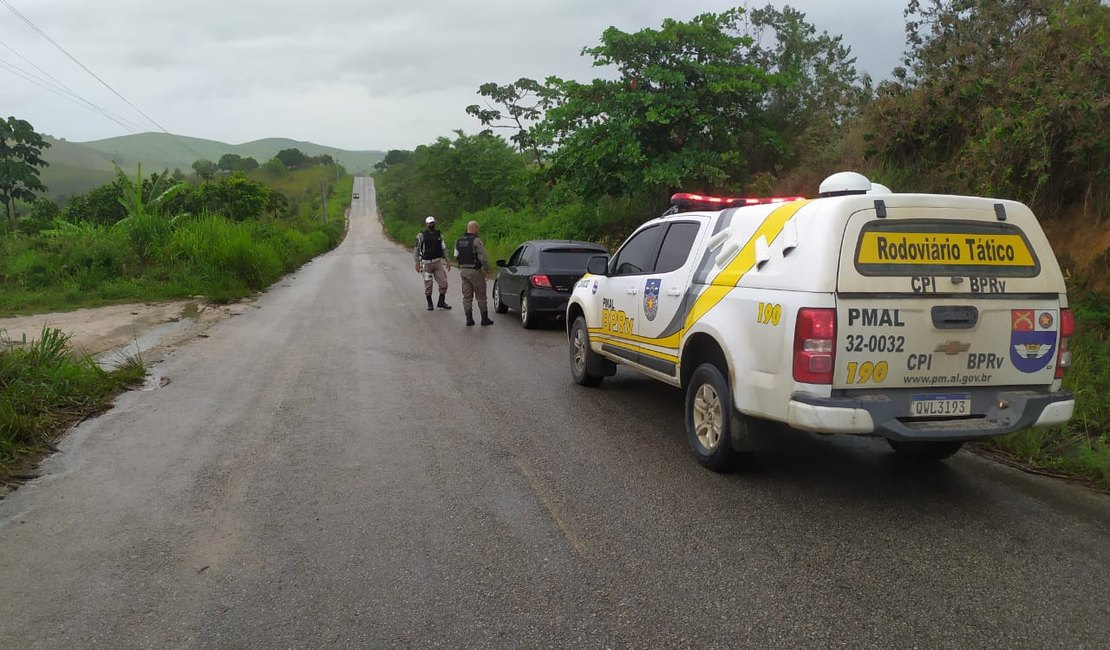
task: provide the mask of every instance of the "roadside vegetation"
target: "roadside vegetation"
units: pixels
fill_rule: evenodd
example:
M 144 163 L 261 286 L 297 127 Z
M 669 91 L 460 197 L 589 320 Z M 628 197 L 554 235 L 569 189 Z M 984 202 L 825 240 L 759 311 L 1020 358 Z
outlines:
M 90 356 L 73 354 L 67 335 L 55 329 L 44 328 L 38 340 L 11 342 L 0 330 L 0 482 L 6 484 L 19 479 L 27 461 L 36 455 L 51 448 L 57 435 L 73 424 L 106 408 L 118 392 L 141 381 L 146 373 L 138 355 L 121 356 L 112 369 L 103 369 Z
M 1110 211 L 1110 8 L 1096 0 L 981 1 L 909 0 L 906 11 L 906 53 L 878 86 L 859 72 L 840 37 L 823 32 L 790 7 L 741 8 L 627 33 L 611 27 L 581 53 L 606 70 L 605 77 L 584 81 L 547 78 L 490 81 L 476 89 L 482 101 L 464 109 L 486 129 L 475 136 L 460 131 L 409 151 L 391 150 L 375 168 L 379 203 L 388 234 L 410 247 L 426 216 L 434 215 L 449 241 L 462 233 L 466 220 L 479 220 L 492 259 L 505 258 L 521 240 L 546 237 L 591 240 L 614 247 L 638 224 L 661 213 L 673 191 L 731 195 L 814 195 L 820 180 L 836 170 L 856 170 L 897 190 L 1007 197 L 1030 204 L 1050 232 L 1085 231 L 1101 237 Z M 1065 382 L 1077 395 L 1077 415 L 1066 428 L 1021 432 L 983 445 L 1032 466 L 1110 485 L 1110 251 L 1056 250 L 1067 275 L 1079 333 L 1071 341 L 1076 361 Z
M 217 302 L 242 298 L 260 290 L 317 255 L 335 246 L 342 239 L 353 179 L 333 164 L 280 170 L 280 192 L 265 181 L 268 172 L 257 171 L 258 181 L 242 172 L 226 172 L 190 182 L 176 181 L 167 173 L 131 177 L 118 170 L 116 181 L 72 198 L 64 208 L 44 198 L 34 201 L 14 229 L 0 237 L 0 316 L 131 301 L 164 300 L 200 295 Z
M 1004 455 L 1019 464 L 1052 474 L 1079 478 L 1110 491 L 1110 362 L 1110 302 L 1086 293 L 1073 285 L 1070 291 L 1074 302 L 1077 293 L 1080 301 L 1071 303 L 1076 313 L 1077 331 L 1070 344 L 1075 359 L 1064 380 L 1064 387 L 1076 394 L 1076 409 L 1074 417 L 1066 426 L 1046 429 L 1032 429 L 993 439 L 982 444 L 984 448 Z

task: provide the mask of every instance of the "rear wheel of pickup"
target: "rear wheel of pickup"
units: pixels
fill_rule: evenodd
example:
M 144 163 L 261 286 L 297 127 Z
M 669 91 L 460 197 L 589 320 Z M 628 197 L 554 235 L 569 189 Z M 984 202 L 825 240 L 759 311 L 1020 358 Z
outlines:
M 591 373 L 591 368 L 598 363 L 597 356 L 590 348 L 588 332 L 584 318 L 579 316 L 573 324 L 570 335 L 570 363 L 572 378 L 577 384 L 585 386 L 598 386 L 605 376 Z
M 732 444 L 733 435 L 747 433 L 736 429 L 746 426 L 744 419 L 734 414 L 731 391 L 725 376 L 715 364 L 703 363 L 697 367 L 691 376 L 687 389 L 685 409 L 687 437 L 691 448 L 698 461 L 713 471 L 722 472 L 728 470 L 735 464 L 738 455 Z
M 929 462 L 942 460 L 951 456 L 961 449 L 964 443 L 960 441 L 900 441 L 887 439 L 887 442 L 898 455 L 917 461 Z

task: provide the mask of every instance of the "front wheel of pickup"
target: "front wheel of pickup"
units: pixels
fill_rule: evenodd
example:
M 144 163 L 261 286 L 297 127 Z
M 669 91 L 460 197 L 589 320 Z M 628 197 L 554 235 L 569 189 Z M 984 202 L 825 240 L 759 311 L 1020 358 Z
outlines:
M 960 441 L 897 441 L 888 439 L 887 442 L 898 455 L 915 461 L 928 462 L 940 461 L 951 456 L 961 449 L 964 443 Z
M 733 429 L 746 426 L 743 419 L 734 415 L 731 391 L 726 377 L 716 365 L 704 362 L 696 368 L 692 375 L 687 388 L 685 410 L 688 443 L 698 461 L 713 471 L 722 472 L 730 470 L 737 460 L 737 454 L 732 444 L 733 434 L 744 434 Z
M 570 335 L 570 348 L 569 353 L 572 378 L 578 384 L 584 386 L 596 386 L 601 383 L 605 375 L 596 373 L 595 366 L 599 364 L 596 353 L 591 350 L 587 326 L 583 317 L 579 316 L 573 324 Z

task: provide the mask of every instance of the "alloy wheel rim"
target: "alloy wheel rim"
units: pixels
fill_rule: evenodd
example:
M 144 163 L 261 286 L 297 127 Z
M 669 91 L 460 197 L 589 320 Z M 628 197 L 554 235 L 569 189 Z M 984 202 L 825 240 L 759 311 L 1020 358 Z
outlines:
M 496 306 L 501 304 L 500 297 L 499 285 L 495 282 L 493 289 L 493 298 Z
M 714 450 L 720 442 L 723 425 L 723 411 L 720 397 L 714 387 L 709 384 L 702 384 L 695 395 L 693 413 L 693 421 L 695 434 L 700 444 L 708 450 Z
M 521 318 L 522 322 L 527 322 L 528 318 L 528 299 L 527 294 L 523 294 L 521 300 Z
M 580 375 L 584 372 L 585 360 L 585 346 L 583 334 L 581 328 L 577 328 L 573 340 L 574 354 L 573 358 L 574 368 L 577 374 Z

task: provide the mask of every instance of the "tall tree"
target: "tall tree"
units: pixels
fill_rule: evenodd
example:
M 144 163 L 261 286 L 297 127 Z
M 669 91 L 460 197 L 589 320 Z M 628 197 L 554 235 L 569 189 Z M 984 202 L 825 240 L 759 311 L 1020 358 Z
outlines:
M 14 200 L 33 201 L 37 192 L 42 192 L 47 189 L 39 179 L 39 167 L 44 167 L 48 164 L 41 158 L 42 151 L 50 146 L 33 128 L 29 122 L 10 116 L 5 120 L 0 120 L 0 198 L 4 202 L 9 229 L 15 230 Z
M 197 176 L 204 180 L 212 178 L 216 173 L 219 168 L 216 163 L 206 159 L 196 160 L 192 165 L 192 167 Z
M 1084 205 L 1102 215 L 1110 214 L 1110 28 L 1110 7 L 1098 0 L 911 0 L 906 10 L 908 47 L 903 68 L 895 70 L 894 80 L 880 86 L 879 95 L 868 115 L 873 153 L 890 166 L 908 169 L 916 189 L 1007 196 L 1030 203 L 1049 214 L 1068 204 Z
M 803 156 L 812 158 L 819 149 L 839 140 L 845 126 L 857 115 L 872 93 L 870 77 L 858 75 L 850 48 L 844 45 L 841 36 L 833 36 L 824 31 L 819 33 L 802 12 L 788 6 L 781 9 L 768 5 L 750 12 L 750 33 L 755 39 L 753 50 L 754 61 L 763 69 L 776 74 L 775 82 L 768 89 L 764 102 L 769 124 L 777 134 L 783 149 L 762 152 L 762 160 L 754 162 L 756 167 L 768 171 L 775 167 L 793 165 Z
M 507 129 L 515 132 L 509 138 L 517 147 L 521 153 L 529 155 L 539 167 L 543 167 L 543 153 L 533 134 L 532 128 L 560 98 L 558 87 L 527 78 L 521 78 L 514 83 L 502 85 L 490 82 L 481 85 L 478 93 L 494 103 L 483 107 L 477 104 L 470 105 L 465 109 L 467 113 L 479 119 L 482 124 L 493 129 Z
M 221 156 L 217 162 L 217 166 L 220 170 L 229 171 L 240 171 L 243 158 L 240 155 L 232 153 L 226 153 Z
M 311 158 L 297 148 L 282 149 L 274 156 L 283 163 L 286 168 L 291 169 L 299 168 L 307 165 L 311 163 Z
M 551 79 L 563 98 L 560 104 L 549 109 L 535 131 L 539 145 L 551 147 L 549 178 L 568 182 L 573 189 L 586 196 L 619 195 L 683 188 L 711 190 L 743 184 L 751 170 L 747 151 L 776 145 L 777 134 L 768 127 L 762 105 L 767 90 L 775 83 L 775 76 L 752 62 L 752 38 L 742 33 L 742 7 L 718 14 L 705 13 L 685 22 L 667 19 L 660 28 L 627 33 L 611 27 L 603 33 L 600 45 L 582 50 L 594 59 L 594 66 L 613 66 L 618 74 L 616 79 L 595 79 L 589 84 Z

